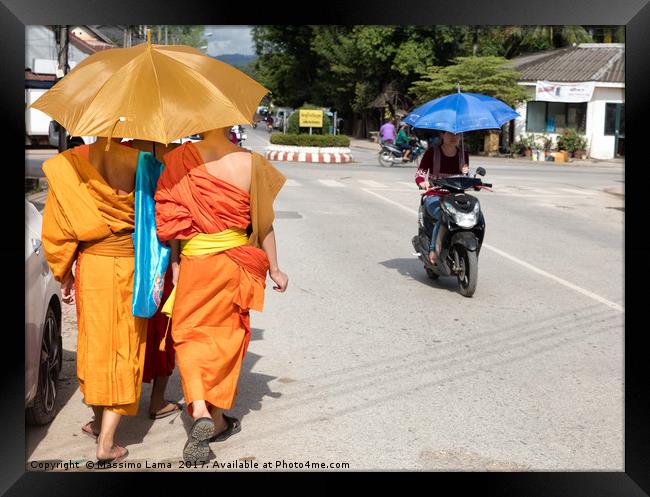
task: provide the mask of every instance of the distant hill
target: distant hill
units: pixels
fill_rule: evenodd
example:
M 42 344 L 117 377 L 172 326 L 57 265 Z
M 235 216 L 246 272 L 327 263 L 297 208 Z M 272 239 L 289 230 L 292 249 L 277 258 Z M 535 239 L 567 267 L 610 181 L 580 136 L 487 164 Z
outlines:
M 241 67 L 245 66 L 256 59 L 256 55 L 231 54 L 221 54 L 223 55 L 214 56 L 214 58 L 221 61 L 236 67 Z

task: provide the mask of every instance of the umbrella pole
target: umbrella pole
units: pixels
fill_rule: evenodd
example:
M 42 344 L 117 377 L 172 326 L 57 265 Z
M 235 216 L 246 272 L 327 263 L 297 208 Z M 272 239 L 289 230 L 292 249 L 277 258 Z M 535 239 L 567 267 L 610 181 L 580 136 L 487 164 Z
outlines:
M 465 161 L 464 144 L 464 133 L 461 133 L 461 164 L 462 164 L 461 168 L 465 165 Z M 469 169 L 467 174 L 468 176 L 469 174 Z

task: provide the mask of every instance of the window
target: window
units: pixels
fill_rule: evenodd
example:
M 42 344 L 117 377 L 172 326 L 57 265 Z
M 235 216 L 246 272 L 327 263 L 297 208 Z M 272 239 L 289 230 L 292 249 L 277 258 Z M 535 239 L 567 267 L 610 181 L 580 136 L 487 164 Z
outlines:
M 604 134 L 607 135 L 624 135 L 625 131 L 625 119 L 624 121 L 625 104 L 609 103 L 606 104 L 605 123 L 605 127 Z
M 545 130 L 546 114 L 546 102 L 530 101 L 527 105 L 527 113 L 526 130 L 529 132 L 542 132 Z
M 584 133 L 586 128 L 586 119 L 587 103 L 566 103 L 534 101 L 527 102 L 527 113 L 526 128 L 527 132 L 544 133 L 560 133 L 566 129 L 574 129 L 580 133 Z

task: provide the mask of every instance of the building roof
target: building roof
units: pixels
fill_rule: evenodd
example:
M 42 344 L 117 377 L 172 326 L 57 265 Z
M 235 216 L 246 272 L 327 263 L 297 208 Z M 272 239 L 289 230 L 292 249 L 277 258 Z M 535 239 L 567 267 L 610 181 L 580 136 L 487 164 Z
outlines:
M 55 75 L 51 74 L 37 74 L 33 72 L 30 68 L 25 68 L 25 80 L 38 81 L 55 81 L 56 79 Z
M 520 82 L 543 80 L 557 82 L 576 82 L 589 81 L 619 83 L 624 83 L 625 48 L 623 44 L 595 44 L 591 43 L 534 54 L 526 55 L 512 59 L 511 63 L 520 73 Z
M 82 39 L 74 34 L 73 32 L 69 32 L 69 39 L 72 44 L 80 50 L 85 53 L 89 54 L 89 55 L 106 49 L 115 48 L 115 45 L 111 43 L 110 44 L 103 41 L 97 40 L 86 40 Z

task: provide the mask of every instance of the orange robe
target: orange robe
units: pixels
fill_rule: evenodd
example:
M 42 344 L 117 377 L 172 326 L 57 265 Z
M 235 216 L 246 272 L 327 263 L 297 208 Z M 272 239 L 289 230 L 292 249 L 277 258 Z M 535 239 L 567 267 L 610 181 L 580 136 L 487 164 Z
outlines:
M 171 376 L 175 367 L 175 357 L 173 343 L 171 334 L 167 332 L 169 324 L 169 318 L 161 313 L 162 305 L 161 304 L 155 314 L 148 319 L 146 348 L 144 365 L 143 382 L 150 383 L 157 377 Z M 163 292 L 162 293 L 161 302 L 164 303 L 171 293 L 173 287 L 171 266 L 165 273 Z M 160 343 L 165 339 L 165 349 L 160 351 Z
M 76 259 L 75 288 L 78 328 L 77 351 L 77 375 L 85 403 L 92 406 L 104 406 L 114 412 L 125 415 L 136 415 L 140 398 L 146 336 L 146 319 L 134 317 L 131 310 L 134 268 L 133 242 L 131 237 L 134 227 L 134 192 L 122 195 L 116 193 L 82 153 L 87 150 L 80 147 L 62 153 L 45 161 L 43 168 L 48 180 L 48 195 L 43 215 L 42 241 L 48 263 L 57 281 L 63 281 Z
M 172 316 L 172 335 L 185 398 L 189 407 L 194 400 L 203 400 L 221 409 L 229 409 L 234 401 L 243 358 L 250 340 L 250 324 L 249 309 L 262 311 L 266 275 L 269 265 L 265 252 L 252 243 L 217 253 L 195 256 L 181 255 L 179 276 Z M 256 220 L 251 220 L 251 194 L 210 174 L 205 167 L 199 152 L 192 143 L 188 142 L 164 156 L 165 167 L 158 182 L 156 194 L 156 221 L 158 237 L 162 240 L 189 239 L 200 233 L 218 233 L 228 228 L 247 229 Z M 253 171 L 262 170 L 267 172 L 256 176 L 276 178 L 273 185 L 258 184 L 255 189 L 266 190 L 266 198 L 275 197 L 285 178 L 269 164 L 256 169 L 262 157 L 253 153 Z M 272 213 L 265 212 L 264 219 L 272 221 Z

